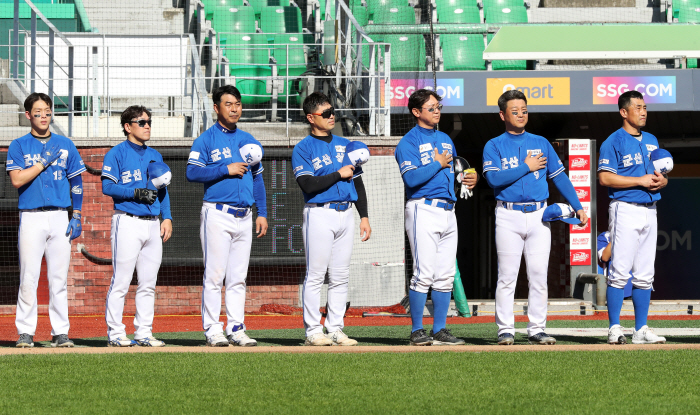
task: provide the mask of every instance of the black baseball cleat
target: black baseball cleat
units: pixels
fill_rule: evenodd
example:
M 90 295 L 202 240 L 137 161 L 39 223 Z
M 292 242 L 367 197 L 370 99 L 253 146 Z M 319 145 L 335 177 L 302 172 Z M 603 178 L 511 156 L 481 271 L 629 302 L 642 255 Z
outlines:
M 425 329 L 420 329 L 411 333 L 410 338 L 410 345 L 417 346 L 429 346 L 433 344 L 433 337 L 428 336 Z
M 497 344 L 500 345 L 513 345 L 514 343 L 514 335 L 510 333 L 504 333 L 498 336 Z
M 449 329 L 444 328 L 437 332 L 433 334 L 431 329 L 431 337 L 433 337 L 433 345 L 464 345 L 465 341 L 456 337 L 452 335 Z
M 541 332 L 529 337 L 528 338 L 529 344 L 533 344 L 552 345 L 556 343 L 556 339 L 551 336 L 550 336 L 543 332 Z

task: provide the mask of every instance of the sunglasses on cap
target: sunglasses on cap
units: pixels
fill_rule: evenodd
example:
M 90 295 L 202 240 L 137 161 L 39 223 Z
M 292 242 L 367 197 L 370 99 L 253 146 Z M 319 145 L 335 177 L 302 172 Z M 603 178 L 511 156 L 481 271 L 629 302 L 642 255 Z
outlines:
M 327 109 L 320 113 L 312 113 L 312 115 L 320 116 L 325 119 L 327 119 L 334 115 L 335 113 L 335 111 L 333 107 L 331 107 Z
M 138 124 L 139 127 L 144 128 L 146 125 L 151 126 L 152 124 L 152 120 L 148 119 L 150 120 L 140 120 L 130 121 L 130 123 L 134 123 Z

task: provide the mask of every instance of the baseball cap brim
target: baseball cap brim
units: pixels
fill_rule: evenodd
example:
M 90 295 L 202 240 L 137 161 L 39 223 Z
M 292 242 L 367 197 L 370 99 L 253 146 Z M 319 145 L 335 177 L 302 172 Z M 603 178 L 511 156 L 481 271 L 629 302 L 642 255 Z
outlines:
M 581 220 L 575 217 L 571 218 L 565 218 L 559 219 L 562 221 L 569 224 L 573 225 L 577 225 L 581 224 Z

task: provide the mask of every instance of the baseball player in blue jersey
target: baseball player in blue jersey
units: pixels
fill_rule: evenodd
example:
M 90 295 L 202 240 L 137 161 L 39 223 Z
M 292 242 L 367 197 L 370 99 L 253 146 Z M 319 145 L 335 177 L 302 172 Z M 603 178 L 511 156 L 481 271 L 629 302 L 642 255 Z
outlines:
M 52 328 L 51 347 L 71 347 L 75 344 L 68 338 L 69 325 L 68 314 L 67 281 L 71 250 L 71 241 L 81 235 L 82 182 L 81 173 L 85 171 L 83 162 L 75 146 L 70 139 L 50 132 L 53 105 L 49 95 L 34 92 L 24 101 L 25 115 L 31 125 L 30 133 L 12 141 L 8 150 L 6 168 L 13 186 L 18 189 L 20 217 L 18 244 L 20 263 L 20 286 L 16 310 L 16 324 L 19 336 L 16 346 L 23 348 L 32 347 L 37 324 L 37 290 L 41 267 L 42 256 L 46 258 L 49 289 L 49 315 Z M 67 210 L 73 205 L 73 217 L 69 222 Z
M 509 345 L 514 343 L 514 320 L 513 305 L 515 288 L 522 256 L 525 255 L 529 285 L 528 306 L 528 339 L 530 344 L 555 344 L 556 340 L 545 333 L 548 300 L 547 273 L 551 243 L 550 224 L 542 220 L 549 194 L 547 180 L 551 179 L 561 194 L 574 209 L 583 227 L 588 219 L 561 162 L 549 141 L 543 137 L 526 132 L 525 127 L 528 121 L 527 99 L 521 91 L 511 90 L 502 94 L 498 101 L 501 119 L 505 122 L 505 133 L 488 141 L 483 152 L 483 171 L 488 183 L 493 189 L 497 201 L 495 238 L 498 258 L 498 280 L 496 292 L 496 321 L 498 328 L 498 344 Z
M 151 128 L 151 113 L 144 106 L 130 106 L 121 115 L 122 128 L 127 139 L 114 147 L 105 155 L 102 170 L 102 192 L 114 199 L 114 211 L 111 222 L 111 240 L 113 273 L 106 301 L 106 318 L 109 347 L 126 347 L 134 345 L 156 347 L 165 346 L 164 342 L 153 337 L 152 330 L 154 315 L 156 281 L 162 257 L 162 243 L 168 240 L 172 233 L 172 219 L 169 196 L 166 188 L 157 190 L 147 175 L 150 163 L 163 161 L 161 154 L 145 144 L 150 140 Z M 136 312 L 134 319 L 135 332 L 133 341 L 128 338 L 122 320 L 125 299 L 135 270 L 139 280 L 135 297 Z M 161 224 L 159 216 L 163 219 Z
M 353 210 L 354 204 L 361 219 L 360 228 L 362 241 L 368 240 L 371 234 L 367 208 L 367 200 L 360 167 L 344 163 L 347 148 L 350 143 L 349 139 L 333 135 L 331 131 L 335 124 L 334 109 L 326 95 L 316 92 L 309 95 L 303 102 L 303 109 L 311 126 L 311 134 L 295 145 L 292 157 L 293 172 L 303 193 L 305 202 L 302 227 L 307 267 L 302 296 L 304 310 L 303 314 L 306 338 L 305 345 L 314 346 L 336 345 L 345 346 L 357 345 L 357 341 L 348 337 L 343 331 L 355 224 Z M 321 322 L 320 303 L 321 290 L 327 270 L 329 276 L 326 327 L 327 335 L 323 333 Z
M 456 338 L 445 326 L 450 303 L 455 271 L 458 236 L 454 207 L 457 200 L 454 187 L 455 174 L 451 158 L 457 155 L 454 144 L 448 135 L 436 130 L 441 114 L 441 97 L 432 90 L 422 89 L 414 92 L 408 99 L 408 108 L 418 123 L 400 141 L 394 152 L 404 182 L 408 200 L 405 207 L 405 226 L 413 257 L 413 274 L 409 286 L 409 297 L 412 325 L 410 345 L 464 345 L 464 340 Z M 433 327 L 429 335 L 423 327 L 423 314 L 428 292 L 432 287 Z M 462 183 L 472 190 L 479 179 L 476 174 L 465 174 Z
M 607 277 L 609 272 L 609 268 L 612 251 L 611 236 L 609 231 L 606 231 L 599 234 L 596 241 L 597 257 L 598 274 L 603 275 Z M 632 279 L 630 278 L 624 288 L 624 293 L 623 297 L 626 299 L 632 296 Z
M 200 217 L 200 236 L 204 258 L 204 268 L 202 303 L 202 319 L 208 346 L 256 346 L 257 342 L 245 334 L 244 313 L 246 289 L 246 279 L 252 242 L 252 205 L 257 205 L 256 231 L 258 239 L 266 234 L 268 226 L 264 183 L 262 173 L 262 145 L 249 134 L 238 129 L 236 125 L 242 113 L 241 94 L 235 87 L 227 85 L 219 88 L 213 94 L 214 108 L 217 114 L 218 121 L 194 141 L 189 156 L 187 170 L 187 180 L 204 184 L 204 201 Z M 226 284 L 225 300 L 227 319 L 225 330 L 219 319 L 221 308 L 221 291 L 225 278 Z
M 628 280 L 632 278 L 632 297 L 635 313 L 635 328 L 631 341 L 636 344 L 664 343 L 666 339 L 655 334 L 646 324 L 654 275 L 654 266 L 657 238 L 657 216 L 656 205 L 661 197 L 659 191 L 669 183 L 666 176 L 656 171 L 649 154 L 660 146 L 655 136 L 641 130 L 646 124 L 647 112 L 642 93 L 635 91 L 628 91 L 619 96 L 618 103 L 619 111 L 623 119 L 623 126 L 607 138 L 601 146 L 598 164 L 598 175 L 600 184 L 607 187 L 611 201 L 609 207 L 609 229 L 612 247 L 608 278 L 607 303 L 609 318 L 608 344 L 626 343 L 620 323 L 620 314 L 624 296 L 624 288 Z

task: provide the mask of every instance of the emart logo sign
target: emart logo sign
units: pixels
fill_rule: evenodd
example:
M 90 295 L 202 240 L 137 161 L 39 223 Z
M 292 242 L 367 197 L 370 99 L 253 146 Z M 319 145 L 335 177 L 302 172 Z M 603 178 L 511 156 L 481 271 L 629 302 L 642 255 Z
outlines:
M 505 92 L 512 90 L 518 90 L 524 93 L 527 98 L 528 105 L 570 105 L 570 78 L 566 77 L 559 78 L 487 78 L 487 105 L 492 106 L 498 105 L 498 98 Z

